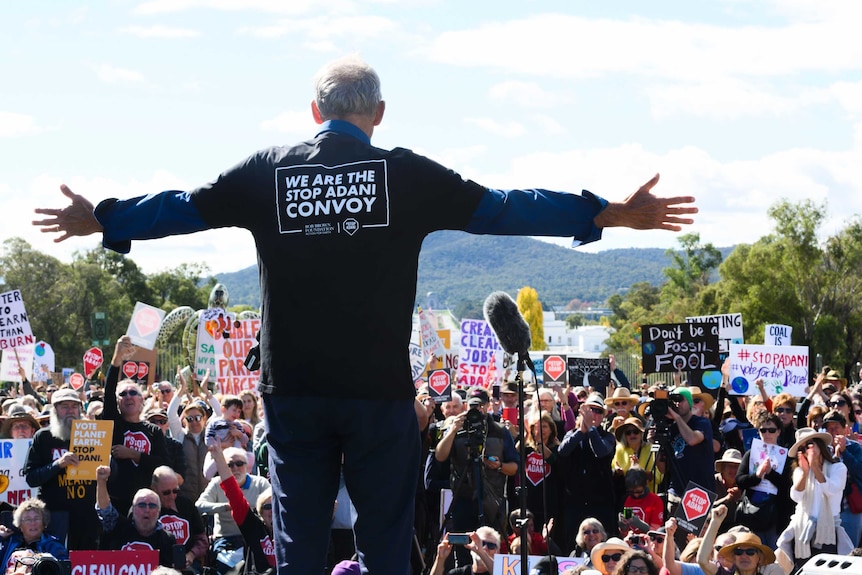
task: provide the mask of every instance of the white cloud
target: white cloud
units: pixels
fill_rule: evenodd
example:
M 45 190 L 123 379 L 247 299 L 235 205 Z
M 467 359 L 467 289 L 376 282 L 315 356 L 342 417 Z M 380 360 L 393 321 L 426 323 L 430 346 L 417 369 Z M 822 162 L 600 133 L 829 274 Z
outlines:
M 489 95 L 491 99 L 509 102 L 513 102 L 523 107 L 530 108 L 549 108 L 561 103 L 566 103 L 569 99 L 546 91 L 538 84 L 533 82 L 511 81 L 507 81 L 492 86 L 489 90 Z
M 311 0 L 292 0 L 288 1 L 280 0 L 150 0 L 137 5 L 134 10 L 135 15 L 148 15 L 181 12 L 193 9 L 208 9 L 235 12 L 239 11 L 272 13 L 301 14 L 308 11 L 317 4 Z
M 239 29 L 240 34 L 261 38 L 271 38 L 301 35 L 310 42 L 315 43 L 325 41 L 338 41 L 385 37 L 391 37 L 399 31 L 399 25 L 390 19 L 381 16 L 367 15 L 345 16 L 341 15 L 302 19 L 287 19 L 263 26 L 244 26 Z
M 93 67 L 99 79 L 106 83 L 115 84 L 139 83 L 144 81 L 144 76 L 140 73 L 136 71 L 120 68 L 107 64 L 100 64 Z
M 46 129 L 38 126 L 34 117 L 28 115 L 16 113 L 0 111 L 0 138 L 7 138 L 25 135 L 32 135 L 41 133 Z
M 553 117 L 543 114 L 535 114 L 530 117 L 531 119 L 538 128 L 546 135 L 561 135 L 565 134 L 569 131 Z
M 142 38 L 195 38 L 201 35 L 200 31 L 192 29 L 172 27 L 160 25 L 155 25 L 151 26 L 134 26 L 123 28 L 119 31 Z
M 467 123 L 475 126 L 493 135 L 508 138 L 515 138 L 524 135 L 526 131 L 523 125 L 517 122 L 510 121 L 508 122 L 502 122 L 491 118 L 483 117 L 471 117 L 464 120 Z

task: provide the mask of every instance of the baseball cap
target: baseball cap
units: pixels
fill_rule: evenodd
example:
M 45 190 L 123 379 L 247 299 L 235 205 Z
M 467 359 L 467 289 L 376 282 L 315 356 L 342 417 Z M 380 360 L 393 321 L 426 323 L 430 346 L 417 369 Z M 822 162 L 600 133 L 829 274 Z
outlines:
M 474 388 L 470 393 L 470 400 L 468 401 L 468 405 L 473 400 L 478 398 L 482 403 L 488 403 L 490 400 L 488 393 L 485 389 L 479 388 Z
M 51 400 L 51 404 L 55 405 L 60 402 L 67 401 L 74 401 L 83 404 L 82 400 L 77 392 L 70 388 L 62 388 L 53 393 Z

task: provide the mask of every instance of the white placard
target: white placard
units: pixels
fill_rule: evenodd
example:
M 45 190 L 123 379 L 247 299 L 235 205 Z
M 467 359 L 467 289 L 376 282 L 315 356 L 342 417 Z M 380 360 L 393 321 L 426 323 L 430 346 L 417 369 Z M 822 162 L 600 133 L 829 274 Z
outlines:
M 13 290 L 5 293 L 0 293 L 0 350 L 5 350 L 26 345 L 31 345 L 35 343 L 28 317 L 20 290 Z
M 791 341 L 792 327 L 790 326 L 778 324 L 767 324 L 765 327 L 764 345 L 781 346 L 791 346 Z
M 743 344 L 732 344 L 730 348 L 730 373 L 731 393 L 738 395 L 753 395 L 760 392 L 754 382 L 762 377 L 767 395 L 772 396 L 785 392 L 797 397 L 805 397 L 808 383 L 809 363 L 809 351 L 807 346 L 766 346 Z

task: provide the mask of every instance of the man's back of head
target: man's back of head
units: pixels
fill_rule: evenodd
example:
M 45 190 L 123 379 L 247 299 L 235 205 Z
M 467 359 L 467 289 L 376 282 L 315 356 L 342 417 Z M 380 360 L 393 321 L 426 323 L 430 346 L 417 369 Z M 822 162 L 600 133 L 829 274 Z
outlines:
M 373 68 L 356 56 L 349 56 L 326 64 L 317 74 L 314 80 L 315 102 L 323 120 L 346 119 L 354 115 L 373 117 L 382 99 L 379 78 Z

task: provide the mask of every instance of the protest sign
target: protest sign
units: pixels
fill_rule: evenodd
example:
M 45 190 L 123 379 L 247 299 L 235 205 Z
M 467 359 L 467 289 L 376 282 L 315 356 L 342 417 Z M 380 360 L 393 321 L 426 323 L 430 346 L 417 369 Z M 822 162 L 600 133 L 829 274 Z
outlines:
M 75 391 L 79 391 L 83 386 L 85 382 L 84 376 L 76 372 L 71 375 L 69 379 L 69 382 L 71 386 Z
M 496 337 L 489 324 L 483 320 L 464 319 L 461 323 L 460 342 L 460 353 L 458 361 L 458 373 L 457 380 L 458 384 L 466 386 L 485 386 L 488 367 L 490 361 L 502 356 L 503 352 Z
M 609 359 L 605 358 L 590 358 L 567 356 L 568 378 L 570 386 L 581 386 L 605 395 L 610 378 L 610 368 Z
M 149 350 L 153 350 L 157 338 L 162 321 L 166 315 L 165 311 L 141 302 L 136 302 L 126 333 L 131 339 L 133 345 Z
M 157 351 L 138 347 L 134 347 L 132 353 L 127 357 L 122 359 L 120 368 L 121 372 L 121 378 L 129 379 L 141 385 L 152 386 L 155 379 L 155 367 L 157 364 Z
M 129 543 L 124 547 L 136 547 L 132 549 L 128 549 L 113 551 L 84 551 L 72 550 L 69 554 L 71 566 L 71 575 L 148 575 L 159 566 L 159 551 L 149 548 L 147 543 Z
M 408 352 L 412 377 L 417 386 L 421 384 L 421 378 L 425 370 L 425 363 L 421 346 L 416 343 L 411 341 L 408 348 Z
M 450 400 L 452 396 L 452 383 L 450 369 L 434 369 L 429 375 L 428 380 L 429 396 L 437 403 L 442 403 Z
M 92 347 L 86 351 L 83 357 L 84 375 L 88 378 L 92 377 L 95 372 L 103 364 L 103 353 L 101 349 L 97 347 Z
M 21 382 L 21 378 L 18 368 L 19 364 L 24 369 L 27 379 L 33 381 L 33 368 L 35 349 L 35 344 L 6 349 L 2 351 L 2 359 L 0 359 L 0 381 Z
M 243 391 L 255 388 L 259 380 L 259 371 L 249 371 L 243 363 L 248 353 L 258 342 L 256 336 L 260 328 L 260 319 L 234 320 L 230 313 L 231 321 L 223 323 L 217 319 L 212 331 L 198 331 L 198 358 L 210 356 L 215 367 L 212 371 L 218 384 L 218 392 L 223 394 L 238 395 Z M 205 364 L 197 362 L 199 368 Z M 204 342 L 200 342 L 203 336 Z
M 535 370 L 536 382 L 537 385 L 544 385 L 544 356 L 538 356 L 540 357 L 531 358 L 533 365 L 533 369 Z M 534 373 L 529 372 L 531 376 Z M 526 367 L 529 369 L 529 366 Z
M 562 384 L 566 384 L 568 372 L 568 367 L 565 355 L 555 354 L 544 354 L 543 359 L 543 381 L 545 385 L 551 385 L 555 383 Z
M 200 381 L 209 373 L 212 380 L 217 380 L 218 373 L 217 368 L 217 360 L 220 355 L 216 343 L 215 335 L 219 316 L 223 322 L 234 322 L 234 314 L 228 314 L 221 308 L 209 308 L 202 311 L 198 321 L 195 362 L 195 379 Z
M 730 373 L 731 393 L 739 395 L 752 395 L 760 392 L 754 382 L 762 377 L 767 395 L 773 396 L 786 391 L 797 398 L 806 396 L 809 367 L 808 346 L 764 346 L 745 344 L 732 344 L 730 354 Z
M 781 474 L 787 461 L 788 453 L 788 448 L 775 444 L 767 444 L 758 438 L 753 439 L 750 447 L 749 466 L 749 473 L 753 475 L 764 461 L 768 459 L 772 469 Z M 765 477 L 763 477 L 758 484 L 752 486 L 751 489 L 775 495 L 779 492 L 777 486 Z
M 713 504 L 717 497 L 717 494 L 689 481 L 675 513 L 678 527 L 675 537 L 676 544 L 685 547 L 687 534 L 692 534 L 696 537 L 700 536 Z
M 679 323 L 673 324 L 645 325 L 641 327 L 641 334 L 643 358 L 643 371 L 647 373 L 670 372 L 697 370 L 702 371 L 720 369 L 718 333 L 719 325 L 714 323 Z
M 433 355 L 441 359 L 445 352 L 443 344 L 438 336 L 434 325 L 432 324 L 433 312 L 425 311 L 419 306 L 418 313 L 420 326 L 421 344 L 426 361 Z
M 766 324 L 765 329 L 764 344 L 772 346 L 790 346 L 791 342 L 792 326 L 777 324 Z
M 32 380 L 37 381 L 47 381 L 50 377 L 51 372 L 55 370 L 55 355 L 51 345 L 44 341 L 40 341 L 35 344 L 34 350 Z
M 96 480 L 96 469 L 101 465 L 110 466 L 110 455 L 114 422 L 110 420 L 73 420 L 70 443 L 70 451 L 79 457 L 79 466 L 69 466 L 66 470 L 66 476 L 72 480 Z
M 719 358 L 721 364 L 728 357 L 731 343 L 744 343 L 742 315 L 737 313 L 723 314 L 685 317 L 687 323 L 714 323 L 718 325 L 719 347 Z M 706 390 L 712 390 L 713 396 L 721 385 L 722 377 L 720 367 L 716 369 L 703 371 L 699 370 L 691 370 L 688 374 L 689 386 L 698 386 Z
M 0 294 L 0 351 L 26 345 L 33 345 L 35 342 L 20 290 L 14 290 Z
M 520 555 L 505 554 L 498 554 L 494 556 L 494 564 L 493 575 L 519 575 L 522 573 L 521 566 L 521 559 Z M 563 574 L 569 570 L 574 569 L 584 564 L 585 558 L 576 557 L 563 557 L 557 556 L 556 558 L 558 565 L 558 573 Z M 528 572 L 532 572 L 537 562 L 544 558 L 541 556 L 528 555 Z
M 1 439 L 0 444 L 0 502 L 7 503 L 13 506 L 17 506 L 24 501 L 38 495 L 38 489 L 30 487 L 27 483 L 23 471 L 32 439 Z

